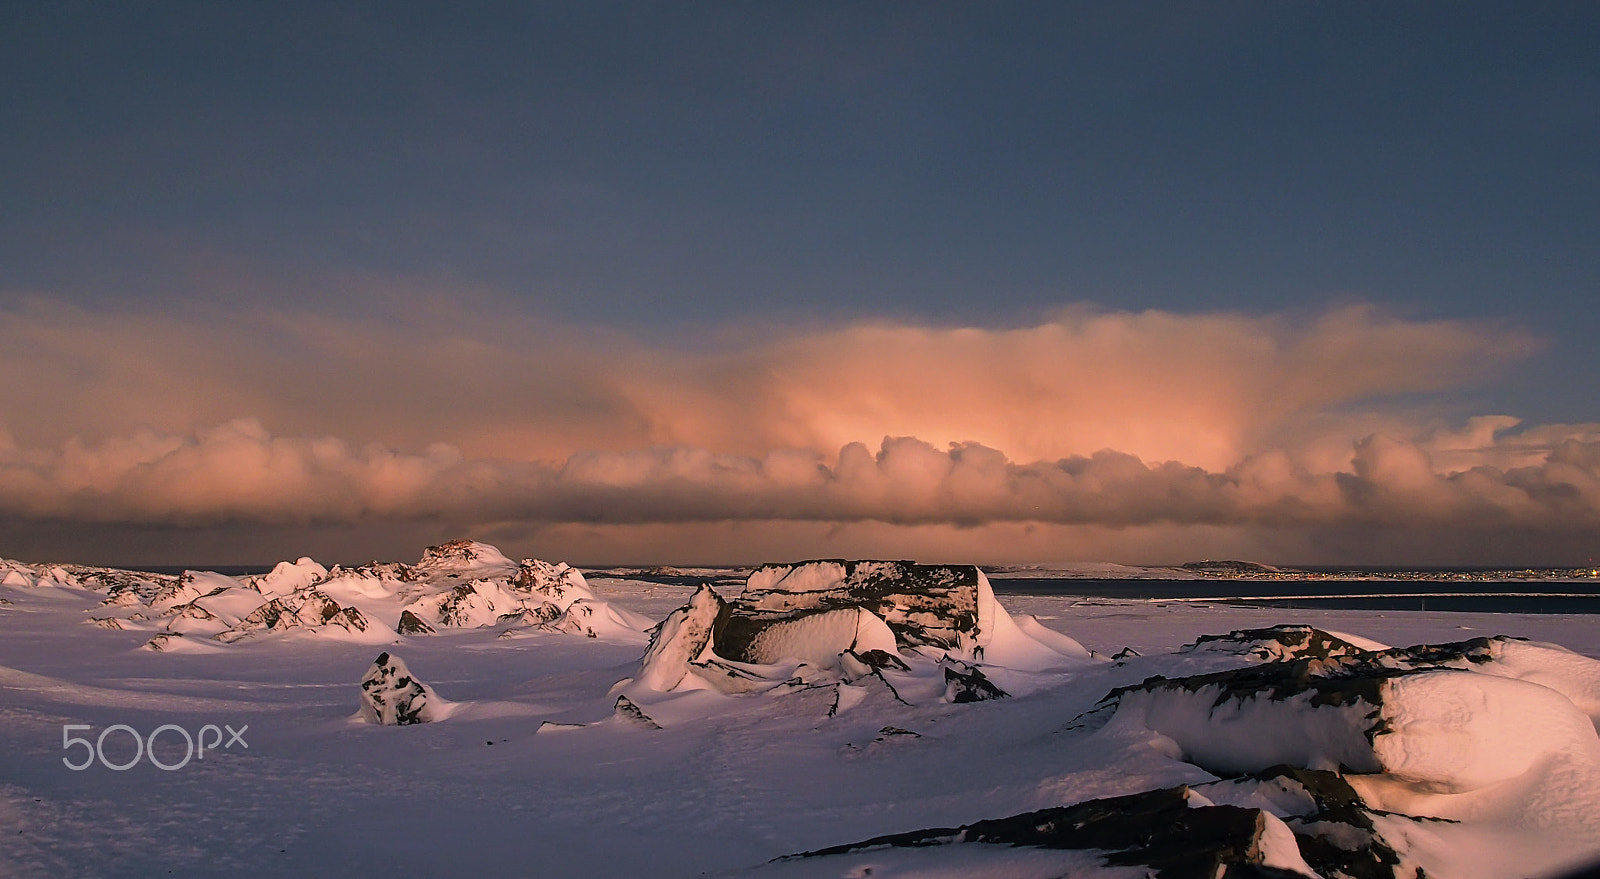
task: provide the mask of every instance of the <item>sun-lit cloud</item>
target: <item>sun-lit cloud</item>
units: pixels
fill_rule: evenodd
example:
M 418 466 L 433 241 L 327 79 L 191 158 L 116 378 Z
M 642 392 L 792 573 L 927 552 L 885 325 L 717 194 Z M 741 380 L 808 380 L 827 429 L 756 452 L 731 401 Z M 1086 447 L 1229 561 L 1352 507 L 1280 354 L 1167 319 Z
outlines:
M 1030 327 L 995 329 L 879 324 L 711 335 L 694 346 L 546 324 L 518 314 L 428 306 L 425 319 L 315 317 L 274 310 L 186 315 L 108 314 L 33 301 L 0 313 L 0 519 L 61 527 L 290 528 L 432 521 L 469 531 L 539 534 L 590 527 L 625 541 L 605 557 L 630 556 L 666 529 L 694 529 L 705 541 L 700 558 L 743 556 L 763 544 L 828 547 L 840 526 L 880 535 L 886 546 L 920 533 L 934 551 L 989 533 L 991 557 L 1013 557 L 1049 530 L 1061 554 L 1094 553 L 1093 532 L 1106 553 L 1189 545 L 1196 533 L 1229 534 L 1239 546 L 1316 553 L 1365 528 L 1443 537 L 1483 531 L 1567 536 L 1571 555 L 1600 523 L 1600 425 L 1525 425 L 1508 415 L 1460 416 L 1441 394 L 1482 379 L 1537 347 L 1529 334 L 1484 324 L 1401 319 L 1358 306 L 1311 317 L 1069 311 Z M 738 541 L 733 534 L 782 527 L 790 538 Z

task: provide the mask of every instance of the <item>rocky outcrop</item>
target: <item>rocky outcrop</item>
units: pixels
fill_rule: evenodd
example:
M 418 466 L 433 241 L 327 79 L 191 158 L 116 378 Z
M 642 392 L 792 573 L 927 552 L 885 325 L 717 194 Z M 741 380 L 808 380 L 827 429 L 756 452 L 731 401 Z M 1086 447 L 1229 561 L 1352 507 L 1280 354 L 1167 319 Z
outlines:
M 901 698 L 884 673 L 921 675 L 934 694 L 959 703 L 1005 697 L 1005 691 L 976 667 L 993 656 L 1008 668 L 1032 672 L 1090 660 L 1090 653 L 1069 637 L 1048 630 L 1029 617 L 1019 626 L 996 601 L 986 578 L 976 567 L 923 565 L 900 561 L 822 561 L 761 567 L 752 573 L 742 594 L 728 602 L 704 584 L 686 604 L 655 628 L 635 682 L 654 691 L 677 689 L 692 675 L 695 685 L 735 694 L 778 685 L 824 686 L 876 676 Z
M 1235 630 L 1225 635 L 1203 635 L 1194 642 L 1180 649 L 1179 653 L 1221 652 L 1265 662 L 1271 662 L 1301 659 L 1328 659 L 1334 657 L 1359 655 L 1367 652 L 1361 647 L 1339 636 L 1305 625 L 1281 625 L 1262 629 Z
M 761 567 L 750 575 L 745 591 L 732 602 L 732 614 L 717 635 L 717 653 L 731 660 L 760 662 L 759 638 L 768 629 L 809 615 L 834 610 L 865 610 L 882 619 L 900 648 L 927 647 L 969 659 L 979 654 L 981 633 L 980 586 L 988 585 L 976 567 L 923 565 L 902 561 L 863 561 L 827 560 Z
M 384 725 L 410 725 L 434 720 L 439 701 L 430 687 L 416 680 L 400 658 L 385 651 L 379 655 L 360 682 L 361 717 L 368 722 Z
M 343 606 L 315 587 L 304 587 L 289 595 L 269 600 L 241 620 L 237 625 L 217 634 L 215 639 L 228 644 L 261 632 L 280 632 L 292 629 L 322 629 L 331 627 L 350 632 L 366 632 L 370 625 L 366 617 L 356 608 Z

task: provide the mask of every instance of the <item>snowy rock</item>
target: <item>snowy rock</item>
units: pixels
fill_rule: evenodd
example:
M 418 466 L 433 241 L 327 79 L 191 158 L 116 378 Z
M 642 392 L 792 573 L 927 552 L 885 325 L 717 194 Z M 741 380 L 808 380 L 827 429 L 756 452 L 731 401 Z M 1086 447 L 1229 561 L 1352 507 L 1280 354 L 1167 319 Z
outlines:
M 361 717 L 368 722 L 385 725 L 408 725 L 435 720 L 439 701 L 430 687 L 416 680 L 401 658 L 385 652 L 380 654 L 360 682 L 361 698 Z
M 538 597 L 542 603 L 550 603 L 562 612 L 573 602 L 581 599 L 594 600 L 595 596 L 587 584 L 581 572 L 564 563 L 553 564 L 539 560 L 530 559 L 521 562 L 509 584 L 513 590 Z
M 760 567 L 749 576 L 745 590 L 732 604 L 733 613 L 717 637 L 718 654 L 737 661 L 762 661 L 748 652 L 765 629 L 810 614 L 837 609 L 863 609 L 883 619 L 901 648 L 929 647 L 965 658 L 977 657 L 984 620 L 980 619 L 980 586 L 987 587 L 987 581 L 976 567 L 921 565 L 903 561 L 860 561 L 830 560 Z
M 813 858 L 887 847 L 918 847 L 975 843 L 1098 851 L 1110 865 L 1149 868 L 1154 875 L 1180 877 L 1314 877 L 1318 876 L 1302 855 L 1294 833 L 1282 819 L 1263 809 L 1211 804 L 1188 787 L 1182 786 L 987 820 L 953 828 L 941 828 L 890 835 L 798 855 L 790 858 Z
M 558 616 L 540 625 L 540 630 L 580 635 L 591 638 L 614 638 L 637 639 L 643 637 L 643 631 L 653 626 L 653 621 L 624 609 L 615 607 L 606 602 L 592 599 L 579 599 L 574 601 Z M 547 603 L 542 607 L 551 608 L 555 606 Z
M 943 666 L 943 673 L 946 685 L 945 701 L 958 704 L 1007 698 L 1008 694 L 993 683 L 978 668 L 954 661 L 947 661 Z
M 336 629 L 351 633 L 367 632 L 370 625 L 366 617 L 356 608 L 342 606 L 326 594 L 313 587 L 304 587 L 289 595 L 268 601 L 246 616 L 236 625 L 215 635 L 216 640 L 229 643 L 263 632 L 278 632 L 294 629 Z
M 1379 773 L 1438 792 L 1470 791 L 1522 775 L 1572 747 L 1593 749 L 1598 743 L 1591 720 L 1560 692 L 1526 681 L 1435 666 L 1407 667 L 1382 653 L 1324 659 L 1306 659 L 1173 679 L 1158 677 L 1110 693 L 1101 704 L 1116 706 L 1112 726 L 1147 728 L 1173 740 L 1185 759 L 1216 773 L 1249 773 L 1281 763 L 1311 769 Z
M 1180 649 L 1179 653 L 1212 652 L 1227 653 L 1265 662 L 1274 662 L 1301 659 L 1326 659 L 1338 656 L 1353 656 L 1367 652 L 1364 648 L 1333 634 L 1306 625 L 1280 625 L 1263 629 L 1237 630 L 1224 635 L 1203 635 L 1194 642 Z
M 886 672 L 920 674 L 934 684 L 930 699 L 941 695 L 963 702 L 1006 695 L 974 667 L 978 661 L 1022 672 L 1035 672 L 1090 661 L 1090 653 L 1072 638 L 1050 631 L 1031 617 L 1015 621 L 995 599 L 985 575 L 974 566 L 934 566 L 895 561 L 818 561 L 759 568 L 750 575 L 745 591 L 728 603 L 704 585 L 685 607 L 674 612 L 656 630 L 636 680 L 652 690 L 705 687 L 729 693 L 757 690 L 784 683 L 794 686 L 825 686 Z M 945 679 L 936 664 L 946 660 L 968 663 Z
M 793 856 L 785 860 L 840 855 L 887 847 L 917 847 L 976 843 L 1099 851 L 1108 865 L 1149 869 L 1155 876 L 1254 877 L 1343 877 L 1347 879 L 1414 879 L 1423 874 L 1406 850 L 1404 829 L 1409 820 L 1372 809 L 1339 774 L 1279 766 L 1265 772 L 1203 784 L 1185 785 L 1045 809 L 953 828 L 940 828 L 896 834 Z M 1386 836 L 1379 824 L 1401 829 L 1395 840 Z
M 325 567 L 308 557 L 302 557 L 292 563 L 285 561 L 280 562 L 266 575 L 249 578 L 246 582 L 267 597 L 279 597 L 290 594 L 300 589 L 314 585 L 328 578 L 329 572 Z

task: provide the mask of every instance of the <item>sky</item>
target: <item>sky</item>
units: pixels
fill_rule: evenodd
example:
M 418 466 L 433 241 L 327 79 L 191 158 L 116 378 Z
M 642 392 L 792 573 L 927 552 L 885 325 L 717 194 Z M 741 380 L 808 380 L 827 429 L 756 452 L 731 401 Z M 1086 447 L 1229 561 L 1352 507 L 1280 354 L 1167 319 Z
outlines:
M 1600 6 L 1571 3 L 920 3 L 18 3 L 0 11 L 0 556 L 113 564 L 257 564 L 309 553 L 326 562 L 416 558 L 424 545 L 467 535 L 520 555 L 587 563 L 743 563 L 846 556 L 996 564 L 1089 560 L 1155 564 L 1234 556 L 1284 564 L 1592 565 L 1600 550 Z

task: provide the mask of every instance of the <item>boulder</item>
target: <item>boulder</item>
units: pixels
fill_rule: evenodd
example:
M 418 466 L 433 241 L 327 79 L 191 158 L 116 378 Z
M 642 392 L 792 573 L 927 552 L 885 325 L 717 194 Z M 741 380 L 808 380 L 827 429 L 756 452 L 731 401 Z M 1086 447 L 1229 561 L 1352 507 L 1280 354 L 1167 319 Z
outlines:
M 379 655 L 360 682 L 361 696 L 361 717 L 368 722 L 384 725 L 410 725 L 434 720 L 438 701 L 431 688 L 413 677 L 403 660 L 386 652 Z

